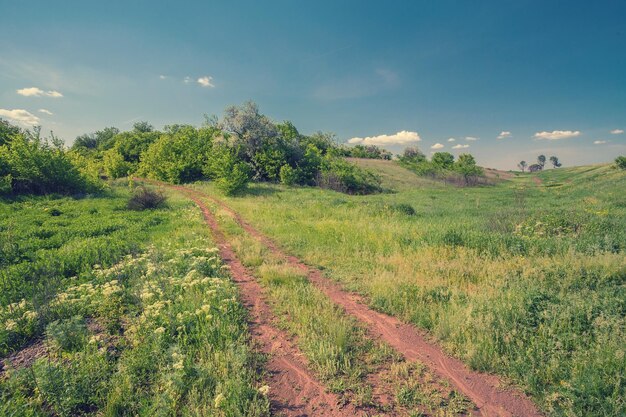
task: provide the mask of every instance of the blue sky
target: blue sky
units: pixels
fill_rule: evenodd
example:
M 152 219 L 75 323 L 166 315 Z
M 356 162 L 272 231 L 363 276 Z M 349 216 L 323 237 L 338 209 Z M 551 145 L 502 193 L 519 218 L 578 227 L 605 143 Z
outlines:
M 305 134 L 318 130 L 334 132 L 340 141 L 383 144 L 397 152 L 407 145 L 418 145 L 426 154 L 435 150 L 473 153 L 484 166 L 512 169 L 521 158 L 531 162 L 540 153 L 559 156 L 565 165 L 605 162 L 626 151 L 626 110 L 626 1 L 376 1 L 196 1 L 180 2 L 148 1 L 36 1 L 20 2 L 0 0 L 0 116 L 27 125 L 37 123 L 71 143 L 77 135 L 111 125 L 126 130 L 137 120 L 147 120 L 159 128 L 170 123 L 201 124 L 204 113 L 221 115 L 225 106 L 254 99 L 264 113 L 276 120 L 290 120 Z

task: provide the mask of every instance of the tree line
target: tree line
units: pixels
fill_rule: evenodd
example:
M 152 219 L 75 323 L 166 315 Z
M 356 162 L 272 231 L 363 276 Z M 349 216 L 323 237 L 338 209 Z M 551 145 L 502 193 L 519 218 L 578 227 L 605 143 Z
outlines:
M 302 135 L 290 121 L 277 123 L 260 113 L 256 103 L 248 102 L 240 106 L 231 106 L 226 109 L 222 118 L 207 117 L 201 127 L 178 124 L 168 125 L 160 132 L 147 122 L 136 122 L 132 130 L 124 131 L 111 127 L 77 137 L 71 148 L 66 149 L 56 137 L 41 138 L 40 129 L 22 130 L 2 120 L 0 132 L 0 194 L 37 193 L 70 193 L 91 192 L 103 187 L 101 179 L 113 179 L 130 176 L 141 176 L 178 184 L 203 179 L 212 179 L 227 195 L 243 191 L 250 181 L 269 181 L 292 185 L 320 186 L 351 194 L 363 194 L 381 191 L 380 180 L 376 175 L 345 160 L 345 149 L 337 144 L 333 135 L 320 132 L 310 135 Z
M 523 160 L 518 163 L 518 168 L 523 172 L 525 172 L 527 168 L 529 172 L 535 172 L 542 171 L 546 164 L 546 156 L 542 154 L 537 157 L 537 163 L 532 164 L 529 166 L 527 162 Z M 562 165 L 557 156 L 552 156 L 548 159 L 555 169 L 562 166 Z

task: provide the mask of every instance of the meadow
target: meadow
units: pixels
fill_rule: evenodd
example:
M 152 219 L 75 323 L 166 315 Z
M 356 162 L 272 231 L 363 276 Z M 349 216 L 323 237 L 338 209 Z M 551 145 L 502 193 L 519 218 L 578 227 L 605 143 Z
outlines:
M 127 208 L 128 187 L 117 185 L 105 195 L 75 199 L 64 197 L 25 197 L 1 202 L 2 263 L 0 273 L 2 285 L 0 315 L 0 356 L 8 359 L 0 371 L 0 415 L 12 416 L 139 415 L 230 415 L 261 416 L 269 414 L 269 402 L 260 380 L 263 358 L 250 348 L 245 310 L 238 299 L 238 293 L 217 253 L 198 210 L 182 197 L 170 196 L 166 207 L 154 210 L 132 211 Z
M 255 183 L 245 196 L 225 199 L 231 207 L 290 252 L 317 267 L 346 288 L 364 295 L 373 308 L 392 314 L 425 330 L 448 350 L 474 368 L 503 375 L 529 393 L 548 415 L 624 415 L 626 360 L 624 355 L 626 296 L 626 193 L 626 174 L 608 165 L 547 170 L 537 175 L 520 174 L 491 186 L 461 188 L 419 178 L 387 161 L 376 161 L 383 175 L 383 186 L 397 191 L 365 196 L 349 196 L 328 190 Z M 215 194 L 211 184 L 198 182 L 194 187 Z M 286 281 L 266 272 L 268 283 Z

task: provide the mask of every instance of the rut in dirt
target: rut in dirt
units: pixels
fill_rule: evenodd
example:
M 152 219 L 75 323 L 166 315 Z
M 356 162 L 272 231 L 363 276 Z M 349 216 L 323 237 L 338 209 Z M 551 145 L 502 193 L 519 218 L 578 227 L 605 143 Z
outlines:
M 363 323 L 370 334 L 390 345 L 408 361 L 420 360 L 440 377 L 450 382 L 453 387 L 466 396 L 473 402 L 482 416 L 542 416 L 535 404 L 521 391 L 511 388 L 505 388 L 502 382 L 497 376 L 470 370 L 463 362 L 447 354 L 437 345 L 427 340 L 424 333 L 412 325 L 407 324 L 392 316 L 374 310 L 368 307 L 365 299 L 359 295 L 345 291 L 337 284 L 324 277 L 320 270 L 308 266 L 298 258 L 284 252 L 270 239 L 252 226 L 224 202 L 212 196 L 193 190 L 194 194 L 210 200 L 231 214 L 243 229 L 261 242 L 276 255 L 284 259 L 290 264 L 306 273 L 311 283 L 321 290 L 335 303 L 343 308 L 345 312 L 357 318 Z
M 270 388 L 269 395 L 272 412 L 280 416 L 295 417 L 311 416 L 338 417 L 361 415 L 358 410 L 350 404 L 342 405 L 339 396 L 329 392 L 323 384 L 316 379 L 308 369 L 300 351 L 291 341 L 287 334 L 273 325 L 274 317 L 268 305 L 262 297 L 263 290 L 249 271 L 239 260 L 223 234 L 209 209 L 201 200 L 203 196 L 185 187 L 168 185 L 154 181 L 136 179 L 181 191 L 199 207 L 218 247 L 220 256 L 225 264 L 229 266 L 232 278 L 239 287 L 242 302 L 249 312 L 248 324 L 250 333 L 258 349 L 268 357 L 265 367 Z

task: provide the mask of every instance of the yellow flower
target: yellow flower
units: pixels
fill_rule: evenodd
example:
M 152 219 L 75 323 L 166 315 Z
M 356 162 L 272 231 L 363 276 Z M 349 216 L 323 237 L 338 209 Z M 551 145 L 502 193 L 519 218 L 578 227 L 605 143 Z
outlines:
M 165 328 L 164 327 L 160 327 L 154 330 L 155 335 L 156 334 L 164 334 L 165 330 Z
M 17 328 L 17 323 L 15 320 L 9 319 L 5 322 L 5 328 L 6 330 L 11 331 Z
M 258 390 L 259 393 L 265 396 L 267 396 L 270 390 L 270 387 L 267 385 L 261 386 Z

